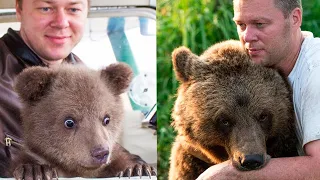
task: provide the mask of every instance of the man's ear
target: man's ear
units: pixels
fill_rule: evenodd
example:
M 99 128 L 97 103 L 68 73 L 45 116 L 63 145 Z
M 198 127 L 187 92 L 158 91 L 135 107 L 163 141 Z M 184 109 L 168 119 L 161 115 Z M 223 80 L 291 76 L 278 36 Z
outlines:
M 182 47 L 176 48 L 172 53 L 172 60 L 173 66 L 177 80 L 181 82 L 185 82 L 191 79 L 195 66 L 194 65 L 197 61 L 200 58 L 194 54 L 187 48 L 183 46 Z
M 55 75 L 54 71 L 46 67 L 42 67 L 36 66 L 34 67 L 30 67 L 23 70 L 16 78 L 14 86 L 15 91 L 16 91 L 21 99 L 26 102 L 30 103 L 35 102 L 41 99 L 49 90 Z
M 21 17 L 22 3 L 19 4 L 18 0 L 16 0 L 15 5 L 16 12 L 16 16 L 17 20 L 21 22 Z
M 133 76 L 133 72 L 131 68 L 127 64 L 123 63 L 116 63 L 108 66 L 104 69 L 101 72 L 101 77 L 106 83 L 106 84 L 111 91 L 116 95 L 119 95 L 125 92 L 129 86 L 131 81 L 132 81 Z
M 300 8 L 296 8 L 292 11 L 291 15 L 292 21 L 292 25 L 298 27 L 299 29 L 302 24 L 302 10 Z

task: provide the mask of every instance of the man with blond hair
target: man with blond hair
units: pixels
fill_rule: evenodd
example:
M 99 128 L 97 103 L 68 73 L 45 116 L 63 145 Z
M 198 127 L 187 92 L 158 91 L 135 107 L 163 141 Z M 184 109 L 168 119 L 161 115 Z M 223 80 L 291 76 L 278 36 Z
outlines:
M 17 75 L 24 69 L 31 66 L 45 66 L 50 68 L 58 66 L 63 63 L 69 63 L 73 64 L 82 63 L 80 59 L 75 55 L 71 51 L 80 41 L 83 36 L 89 8 L 89 0 L 16 0 L 16 12 L 17 18 L 21 23 L 19 31 L 15 31 L 9 28 L 7 33 L 0 39 L 0 131 L 0 177 L 8 177 L 12 176 L 9 171 L 10 164 L 17 156 L 23 143 L 20 113 L 21 104 L 16 93 L 13 89 L 13 83 Z M 143 175 L 155 175 L 155 171 L 151 171 L 148 165 L 139 157 L 130 153 L 117 143 L 114 148 L 118 150 L 119 158 L 114 161 L 120 161 L 118 169 L 126 172 L 119 172 L 119 174 L 124 176 Z M 24 175 L 27 177 L 33 177 L 39 172 L 36 164 L 32 164 L 25 168 Z
M 19 110 L 21 106 L 16 93 L 13 90 L 13 83 L 15 78 L 24 68 L 37 65 L 51 67 L 56 66 L 62 63 L 81 63 L 80 59 L 75 56 L 71 51 L 79 42 L 83 35 L 89 7 L 88 0 L 54 0 L 50 1 L 38 0 L 16 0 L 16 15 L 21 24 L 19 31 L 15 31 L 9 28 L 7 33 L 0 39 L 0 117 L 1 121 L 0 128 L 0 177 L 9 177 L 9 165 L 12 159 L 16 158 L 21 141 L 21 133 L 22 129 L 20 121 L 20 115 Z

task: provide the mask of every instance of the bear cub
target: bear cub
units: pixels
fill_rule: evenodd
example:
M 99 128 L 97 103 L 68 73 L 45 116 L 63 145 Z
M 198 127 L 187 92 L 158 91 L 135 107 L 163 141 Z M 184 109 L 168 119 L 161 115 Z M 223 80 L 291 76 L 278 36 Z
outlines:
M 195 55 L 187 47 L 181 47 L 174 50 L 172 54 L 172 58 L 175 74 L 180 84 L 177 93 L 177 98 L 172 112 L 173 124 L 177 134 L 171 151 L 169 179 L 195 179 L 204 171 L 211 166 L 230 159 L 233 165 L 240 170 L 254 170 L 264 167 L 270 157 L 298 156 L 296 146 L 298 142 L 295 132 L 294 112 L 291 97 L 291 89 L 285 77 L 273 69 L 254 64 L 241 45 L 239 41 L 230 40 L 221 43 L 217 43 L 208 49 L 200 56 Z
M 23 134 L 24 144 L 19 157 L 11 165 L 14 177 L 17 179 L 51 179 L 57 177 L 101 177 L 155 175 L 155 169 L 144 162 L 139 156 L 131 154 L 117 143 L 118 137 L 121 131 L 121 122 L 124 117 L 124 110 L 122 101 L 120 95 L 126 91 L 132 79 L 133 73 L 129 66 L 123 63 L 115 63 L 99 71 L 92 70 L 82 65 L 75 65 L 63 64 L 57 68 L 35 67 L 26 68 L 23 72 L 18 75 L 15 84 L 15 89 L 21 99 L 22 105 L 21 115 L 23 130 Z

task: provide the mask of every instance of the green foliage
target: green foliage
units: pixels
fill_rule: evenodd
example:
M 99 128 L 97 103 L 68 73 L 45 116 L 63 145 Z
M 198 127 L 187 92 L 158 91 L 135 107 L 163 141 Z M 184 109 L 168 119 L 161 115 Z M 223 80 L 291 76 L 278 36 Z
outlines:
M 157 115 L 158 119 L 158 129 L 157 133 L 158 137 L 158 176 L 159 180 L 166 180 L 168 176 L 169 158 L 172 142 L 175 136 L 175 133 L 170 125 L 171 121 L 171 111 L 175 99 L 175 95 L 178 85 L 173 73 L 171 61 L 171 52 L 177 47 L 183 45 L 188 47 L 197 54 L 200 54 L 212 44 L 227 39 L 238 39 L 236 31 L 236 26 L 232 20 L 233 16 L 232 4 L 232 0 L 181 0 L 177 1 L 167 0 L 158 0 L 157 9 L 157 67 L 158 111 Z M 312 31 L 315 36 L 320 36 L 320 10 L 320 1 L 309 1 L 303 0 L 304 13 L 302 30 Z
M 320 14 L 320 1 L 318 0 L 312 0 L 306 1 L 308 0 L 304 0 L 302 1 L 303 5 L 303 21 L 301 29 L 307 31 L 312 31 L 315 37 L 320 37 L 320 18 L 319 20 Z

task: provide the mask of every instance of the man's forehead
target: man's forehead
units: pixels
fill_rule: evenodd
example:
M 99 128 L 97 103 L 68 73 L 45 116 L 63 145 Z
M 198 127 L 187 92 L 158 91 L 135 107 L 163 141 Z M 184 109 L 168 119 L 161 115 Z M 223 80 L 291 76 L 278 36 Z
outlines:
M 234 0 L 233 3 L 233 8 L 235 12 L 252 11 L 267 10 L 269 11 L 273 9 L 276 9 L 276 7 L 274 3 L 274 0 Z
M 267 1 L 261 0 L 234 0 L 234 15 L 233 20 L 236 21 L 248 20 L 253 21 L 257 21 L 262 20 L 267 21 L 272 19 L 276 17 L 273 17 L 281 14 L 280 10 L 274 6 L 273 1 L 274 0 L 265 0 Z
M 62 3 L 73 4 L 85 4 L 85 2 L 89 1 L 87 0 L 32 0 L 32 3 L 45 2 L 45 3 L 54 4 L 64 2 Z
M 245 16 L 237 15 L 235 14 L 233 18 L 233 21 L 237 22 L 242 21 L 258 22 L 262 21 L 264 22 L 268 22 L 273 20 L 270 17 L 266 16 Z
M 275 4 L 275 0 L 233 0 L 233 5 L 238 5 L 253 4 L 261 4 L 259 5 L 264 4 L 268 4 L 274 6 Z

